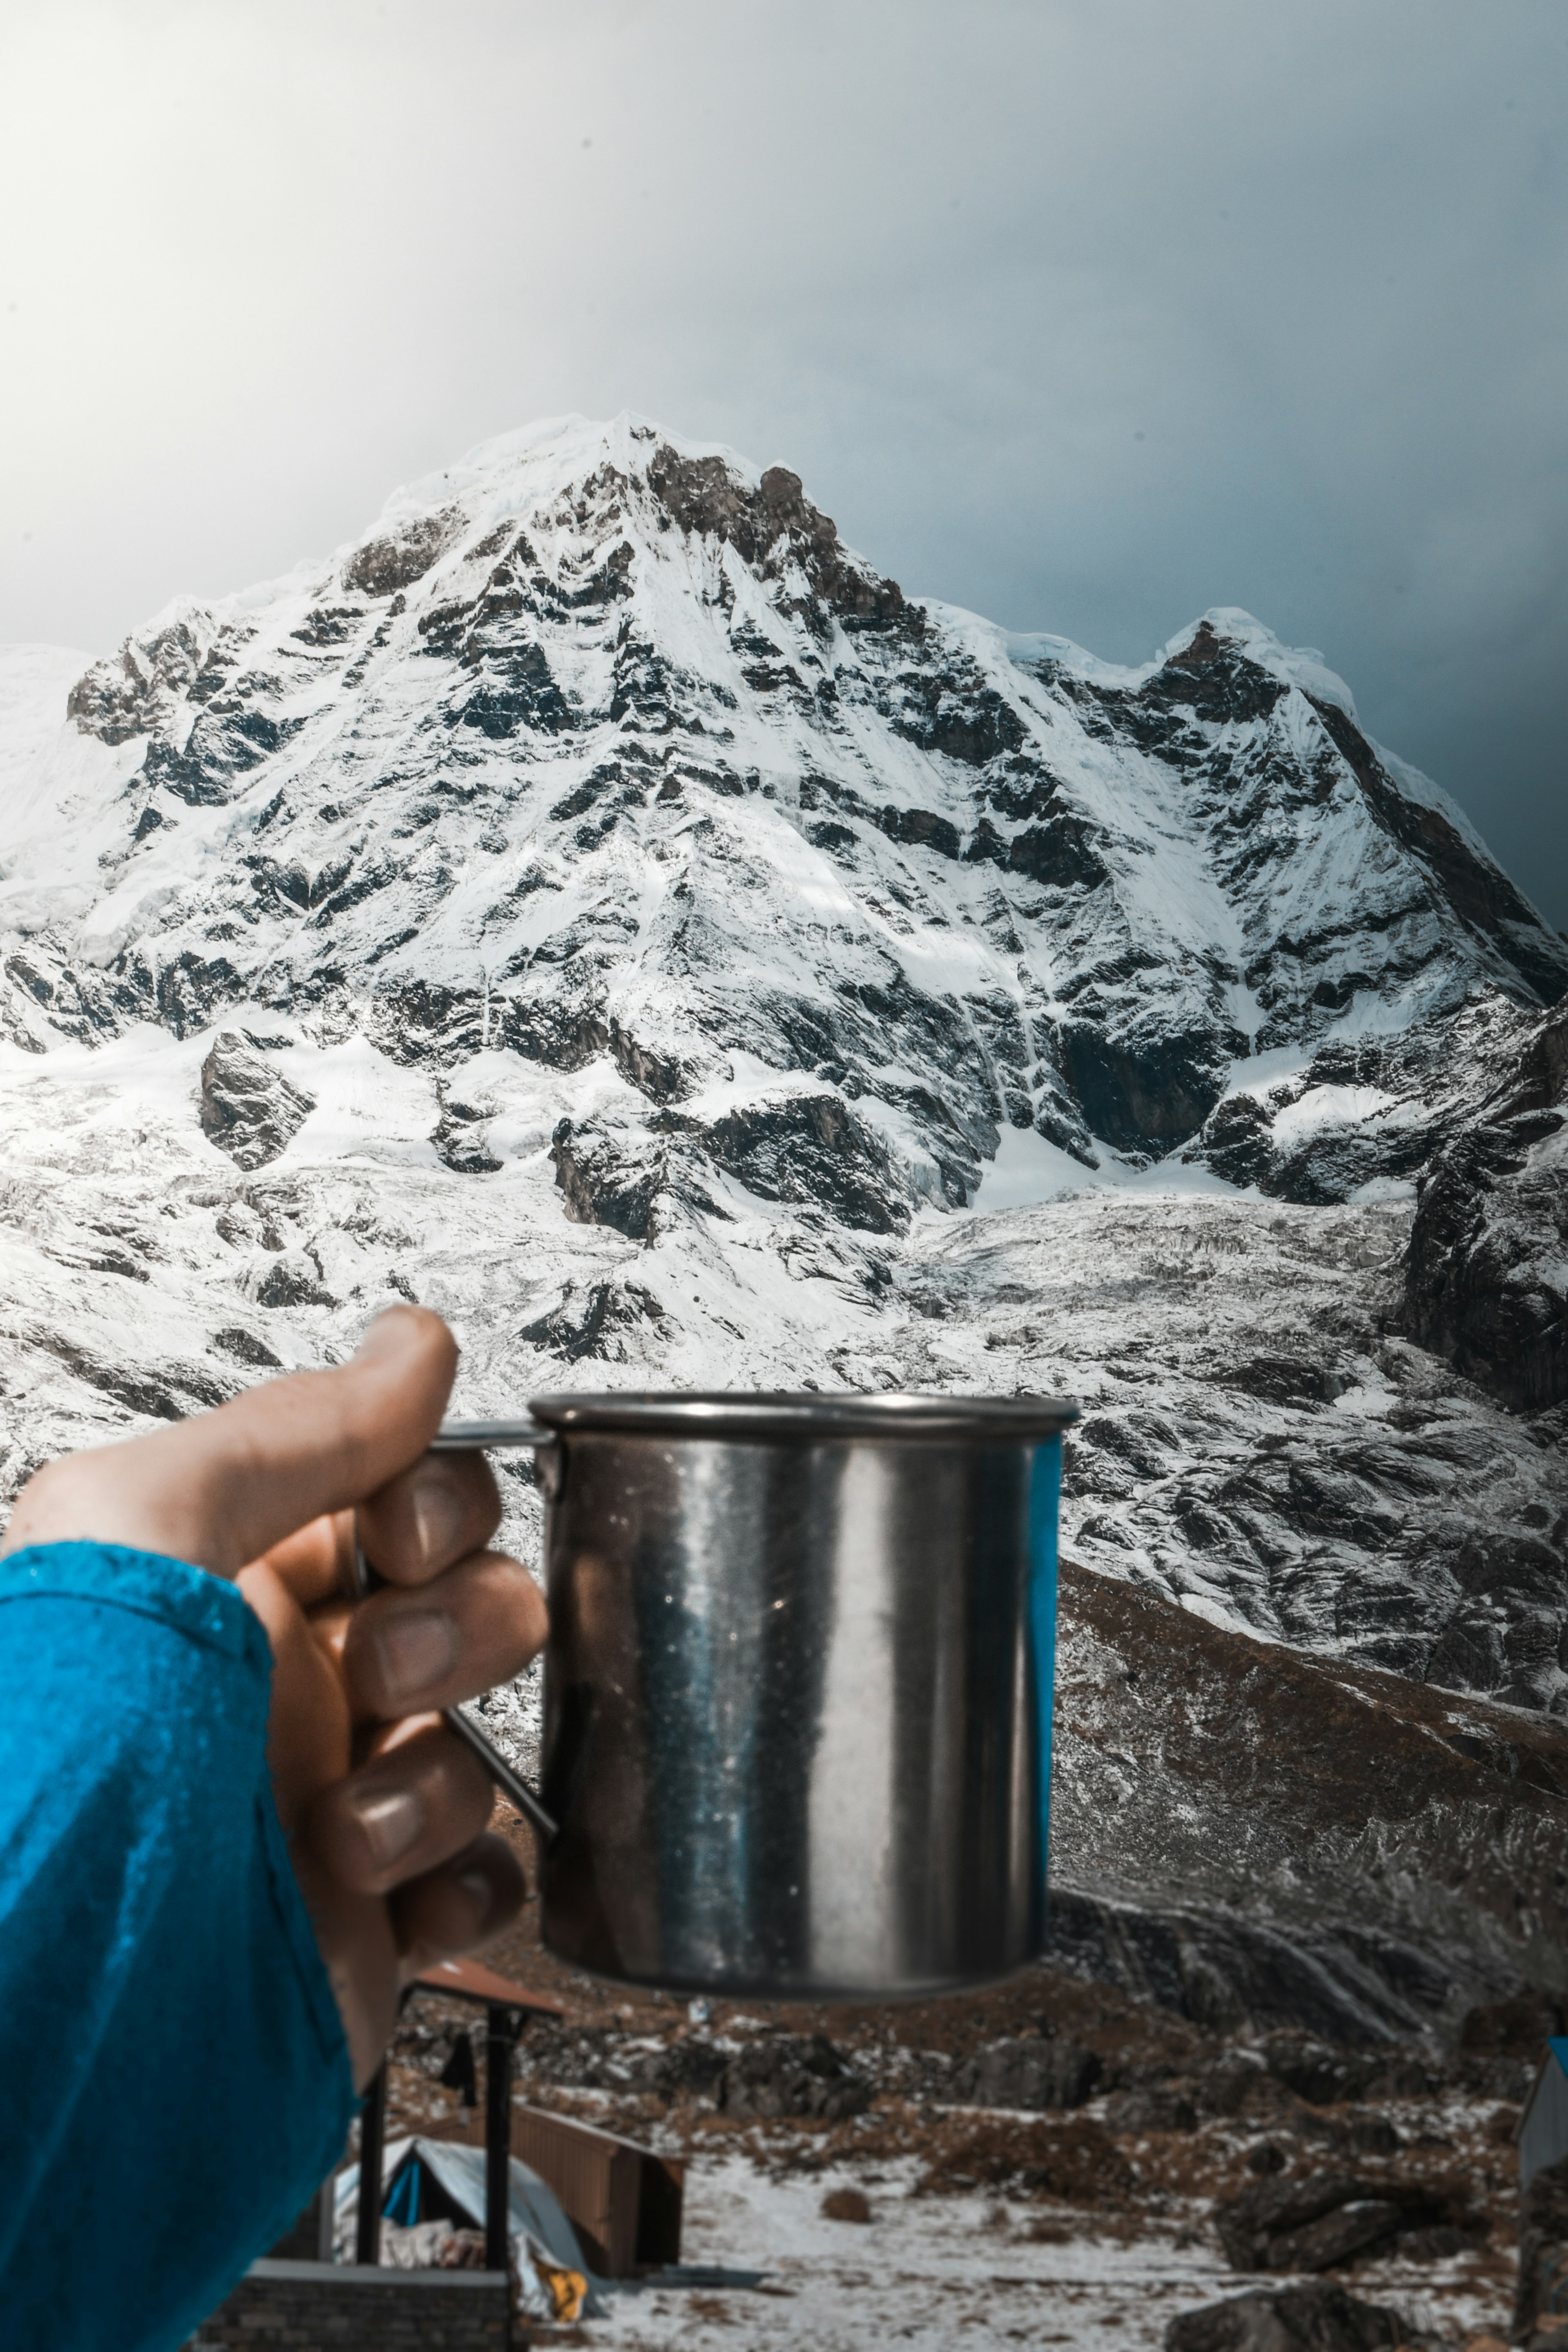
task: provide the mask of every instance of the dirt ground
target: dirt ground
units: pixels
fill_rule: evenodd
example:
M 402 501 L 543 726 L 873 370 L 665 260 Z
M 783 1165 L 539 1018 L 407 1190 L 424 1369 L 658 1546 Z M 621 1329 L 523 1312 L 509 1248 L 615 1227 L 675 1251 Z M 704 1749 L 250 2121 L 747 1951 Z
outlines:
M 566 1969 L 541 1948 L 534 1907 L 485 1958 L 490 1967 L 563 2003 L 562 2018 L 531 2021 L 518 2049 L 514 2097 L 608 2127 L 688 2160 L 683 2262 L 701 2269 L 682 2286 L 653 2280 L 613 2294 L 607 2317 L 582 2325 L 574 2341 L 856 2352 L 880 2336 L 920 2346 L 1157 2346 L 1172 2315 L 1258 2284 L 1227 2264 L 1214 2210 L 1261 2179 L 1351 2171 L 1366 2197 L 1427 2195 L 1434 2211 L 1463 2219 L 1462 2245 L 1412 2239 L 1329 2273 L 1355 2294 L 1396 2306 L 1410 2332 L 1457 2352 L 1483 2334 L 1505 2335 L 1514 2284 L 1518 2105 L 1542 2026 L 1529 2005 L 1476 2020 L 1457 2053 L 1342 2049 L 1286 2032 L 1253 2040 L 1216 2032 L 1113 1988 L 1041 1965 L 984 1991 L 886 2007 L 699 2003 L 605 1985 Z M 419 2130 L 456 2120 L 458 2096 L 437 2081 L 458 2033 L 470 2032 L 482 2098 L 483 2020 L 474 2008 L 421 1992 L 407 2003 L 390 2067 L 389 2130 Z M 1074 2105 L 1037 2109 L 989 2103 L 982 2053 L 1058 2070 Z

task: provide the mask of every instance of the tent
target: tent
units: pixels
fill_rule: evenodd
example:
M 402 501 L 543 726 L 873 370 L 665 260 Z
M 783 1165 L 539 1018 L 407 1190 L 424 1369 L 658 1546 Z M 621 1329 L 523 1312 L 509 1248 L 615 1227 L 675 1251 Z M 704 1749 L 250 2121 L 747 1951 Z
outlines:
M 546 2182 L 517 2157 L 509 2158 L 508 2229 L 525 2314 L 547 2321 L 563 2315 L 563 2281 L 574 2274 L 584 2283 L 581 2302 L 572 2316 L 604 2316 L 606 2309 L 569 2219 Z M 486 2149 L 420 2136 L 394 2140 L 384 2151 L 383 2218 L 405 2225 L 448 2218 L 463 2227 L 484 2228 L 486 2203 Z M 334 2245 L 349 2249 L 355 2239 L 359 2195 L 359 2165 L 346 2166 L 335 2180 Z
M 1517 2135 L 1521 2168 L 1521 2190 L 1525 2189 L 1535 2173 L 1568 2155 L 1568 2036 L 1550 2037 L 1536 2078 L 1526 2102 Z

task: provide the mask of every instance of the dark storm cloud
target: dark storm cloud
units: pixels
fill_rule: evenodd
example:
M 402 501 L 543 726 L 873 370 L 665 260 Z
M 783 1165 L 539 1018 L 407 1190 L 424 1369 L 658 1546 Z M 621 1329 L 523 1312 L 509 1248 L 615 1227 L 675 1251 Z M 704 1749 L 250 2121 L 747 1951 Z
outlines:
M 1208 604 L 1240 603 L 1346 674 L 1371 730 L 1453 789 L 1553 920 L 1568 921 L 1562 756 L 1568 490 L 1564 430 L 1568 19 L 1532 0 L 857 0 L 529 5 L 71 6 L 18 9 L 0 112 L 0 396 L 5 414 L 0 633 L 104 646 L 181 587 L 217 593 L 357 531 L 391 486 L 531 415 L 632 407 L 798 470 L 848 537 L 910 587 L 1136 659 Z

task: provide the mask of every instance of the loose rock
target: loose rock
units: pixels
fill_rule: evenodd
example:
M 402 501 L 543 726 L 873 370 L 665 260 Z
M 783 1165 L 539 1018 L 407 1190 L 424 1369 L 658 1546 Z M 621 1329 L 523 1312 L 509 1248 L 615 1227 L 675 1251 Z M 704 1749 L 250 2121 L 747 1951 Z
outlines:
M 1103 2071 L 1099 2055 L 1070 2041 L 1021 2039 L 998 2042 L 977 2054 L 956 2076 L 955 2095 L 980 2105 L 1036 2111 L 1075 2108 L 1091 2096 Z
M 1410 2340 L 1394 2311 L 1353 2297 L 1336 2285 L 1316 2283 L 1294 2288 L 1255 2292 L 1177 2316 L 1168 2325 L 1164 2338 L 1165 2352 L 1378 2352 L 1378 2347 L 1407 2346 Z
M 825 2035 L 773 2038 L 746 2047 L 729 2063 L 716 2101 L 721 2112 L 735 2117 L 772 2118 L 811 2115 L 837 2121 L 863 2112 L 871 2105 L 872 2087 L 851 2071 Z
M 1364 2259 L 1400 2240 L 1430 2258 L 1473 2242 L 1485 2232 L 1459 2190 L 1322 2169 L 1305 2178 L 1289 2176 L 1259 2179 L 1215 2208 L 1214 2220 L 1228 2260 L 1236 2270 L 1316 2272 Z

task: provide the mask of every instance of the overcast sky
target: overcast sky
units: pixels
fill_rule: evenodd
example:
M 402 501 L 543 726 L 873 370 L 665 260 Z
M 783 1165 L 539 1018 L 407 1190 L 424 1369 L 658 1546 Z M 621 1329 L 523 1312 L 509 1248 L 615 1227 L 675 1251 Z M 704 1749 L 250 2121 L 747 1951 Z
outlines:
M 221 594 L 358 534 L 392 488 L 533 416 L 628 408 L 797 471 L 847 539 L 905 586 L 1136 660 L 1210 604 L 1241 604 L 1346 675 L 1370 730 L 1452 789 L 1552 920 L 1568 927 L 1563 723 L 1568 688 L 1568 9 L 1545 0 L 5 0 L 0 31 L 0 635 L 107 648 L 178 591 Z

